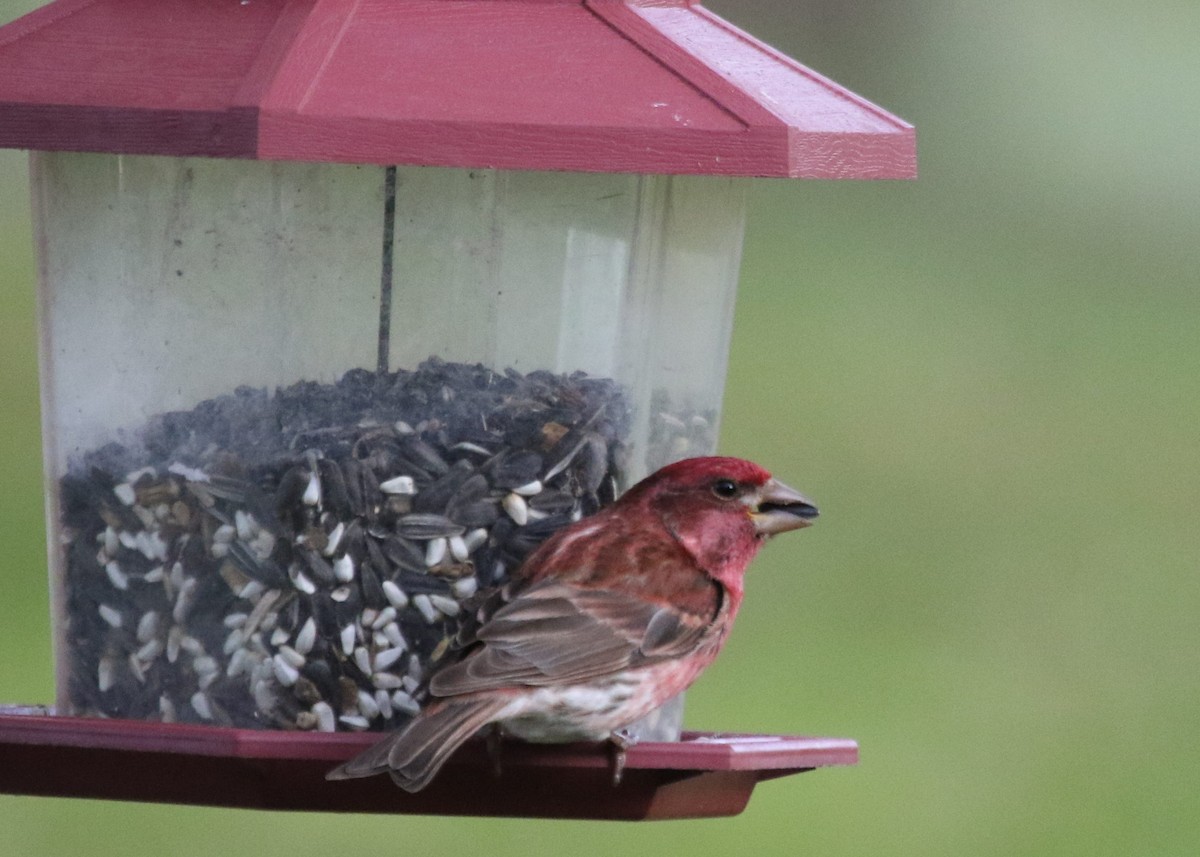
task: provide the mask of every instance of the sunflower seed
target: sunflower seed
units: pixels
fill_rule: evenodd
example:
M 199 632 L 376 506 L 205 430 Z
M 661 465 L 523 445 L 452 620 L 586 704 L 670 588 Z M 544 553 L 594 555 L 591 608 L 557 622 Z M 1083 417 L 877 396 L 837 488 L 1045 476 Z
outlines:
M 308 481 L 301 498 L 301 502 L 308 506 L 318 506 L 321 500 L 321 485 L 319 477 L 316 472 L 312 472 L 309 476 Z
M 462 538 L 464 546 L 468 556 L 481 546 L 486 543 L 488 536 L 488 531 L 483 527 L 469 530 Z
M 105 565 L 105 571 L 111 584 L 117 589 L 123 591 L 128 589 L 129 579 L 127 575 L 116 561 L 112 560 Z
M 493 477 L 493 481 L 496 486 L 511 490 L 515 487 L 526 485 L 537 479 L 543 465 L 543 459 L 541 455 L 532 451 L 518 451 L 506 457 L 495 466 Z
M 150 639 L 137 649 L 133 655 L 136 659 L 145 663 L 149 663 L 156 659 L 164 650 L 164 643 L 158 639 Z
M 375 719 L 380 716 L 380 708 L 376 702 L 373 694 L 361 689 L 358 692 L 358 708 L 361 713 L 368 721 Z
M 337 551 L 345 532 L 345 527 L 342 522 L 338 522 L 334 528 L 327 536 L 327 544 L 323 551 L 324 556 L 329 557 L 333 557 Z
M 302 550 L 301 555 L 313 581 L 323 586 L 329 586 L 334 584 L 337 578 L 331 565 L 318 553 L 312 550 Z
M 177 660 L 181 650 L 181 641 L 184 635 L 183 629 L 179 626 L 175 624 L 168 632 L 166 647 L 166 653 L 168 662 L 174 664 Z
M 399 495 L 412 495 L 416 493 L 415 483 L 412 477 L 407 475 L 400 475 L 380 483 L 379 489 L 386 494 Z
M 204 720 L 212 720 L 215 716 L 209 699 L 205 693 L 201 691 L 196 691 L 190 698 L 190 704 L 194 711 Z
M 394 690 L 403 686 L 402 679 L 394 674 L 385 672 L 373 673 L 371 677 L 372 682 L 376 688 L 388 690 Z
M 368 729 L 370 725 L 368 720 L 364 717 L 360 715 L 340 715 L 337 720 L 355 731 L 360 731 Z
M 420 540 L 426 540 L 459 535 L 465 531 L 465 527 L 442 515 L 429 513 L 414 513 L 402 517 L 396 524 L 396 533 L 402 537 Z
M 342 468 L 335 462 L 322 458 L 317 462 L 318 472 L 324 495 L 325 505 L 338 516 L 343 519 L 351 517 L 355 512 L 352 505 L 349 491 Z
M 333 573 L 336 579 L 344 583 L 348 583 L 354 579 L 355 573 L 354 562 L 351 555 L 347 554 L 334 560 L 333 565 Z
M 448 546 L 451 556 L 459 562 L 464 562 L 468 559 L 470 554 L 463 536 L 453 536 L 448 541 Z
M 183 623 L 191 608 L 199 585 L 196 578 L 187 578 L 179 591 L 175 601 L 172 614 L 176 623 Z
M 405 651 L 404 647 L 395 647 L 378 652 L 374 657 L 372 665 L 375 672 L 382 672 L 387 670 L 395 664 L 401 658 Z
M 370 623 L 370 627 L 374 630 L 380 630 L 385 626 L 393 621 L 397 618 L 397 609 L 393 606 L 388 606 L 379 611 Z
M 519 494 L 513 493 L 509 493 L 502 499 L 502 505 L 505 511 L 514 522 L 519 526 L 523 526 L 528 522 L 529 516 L 529 510 L 525 500 Z
M 251 688 L 252 696 L 259 712 L 270 712 L 274 709 L 276 702 L 274 694 L 266 680 L 262 678 L 257 678 L 252 681 Z M 273 662 L 267 662 L 271 665 L 267 668 L 273 671 L 274 667 Z
M 227 677 L 231 678 L 235 678 L 247 672 L 249 666 L 248 662 L 250 657 L 246 649 L 237 649 L 231 655 L 226 670 Z
M 433 446 L 421 439 L 417 434 L 406 436 L 403 442 L 405 452 L 417 465 L 435 475 L 443 475 L 449 470 L 449 466 Z
M 344 627 L 340 633 L 340 640 L 342 651 L 346 656 L 350 656 L 354 651 L 357 634 L 355 626 L 352 624 Z
M 474 576 L 466 576 L 455 581 L 451 586 L 454 596 L 460 601 L 465 601 L 474 595 L 477 590 L 478 584 L 478 579 Z
M 393 708 L 397 711 L 414 716 L 420 713 L 420 705 L 409 694 L 402 690 L 396 690 L 392 695 L 391 699 Z
M 305 573 L 293 564 L 293 567 L 288 569 L 288 576 L 292 581 L 292 585 L 301 592 L 307 595 L 311 595 L 317 592 L 317 585 L 311 581 Z
M 389 622 L 382 630 L 383 635 L 390 645 L 392 647 L 407 649 L 408 645 L 397 622 Z
M 281 657 L 298 670 L 304 666 L 306 662 L 306 657 L 295 649 L 287 645 L 279 645 L 277 657 Z
M 465 441 L 455 444 L 450 447 L 450 451 L 469 454 L 485 459 L 491 456 L 492 452 L 486 448 L 474 443 Z
M 543 483 L 539 480 L 532 481 L 512 488 L 512 493 L 516 494 L 523 497 L 532 497 L 540 493 L 543 489 Z
M 281 685 L 287 687 L 291 687 L 296 683 L 300 676 L 298 668 L 290 663 L 285 656 L 281 654 L 277 654 L 272 659 L 272 668 L 275 676 Z
M 254 539 L 257 535 L 260 529 L 258 524 L 252 514 L 241 509 L 236 509 L 234 518 L 235 522 L 234 527 L 237 537 L 243 541 L 248 542 Z
M 413 606 L 420 612 L 427 622 L 432 624 L 439 619 L 437 611 L 433 606 L 429 595 L 422 593 L 413 597 L 412 602 Z
M 444 560 L 447 554 L 448 548 L 448 541 L 444 538 L 433 538 L 426 545 L 425 564 L 430 567 L 436 566 Z
M 306 620 L 302 626 L 296 637 L 295 644 L 295 650 L 302 654 L 306 655 L 311 652 L 316 641 L 317 627 L 314 619 L 310 616 Z
M 107 526 L 103 532 L 102 541 L 105 553 L 110 557 L 114 557 L 120 549 L 121 543 L 118 534 L 111 526 Z
M 481 500 L 454 506 L 449 512 L 453 520 L 464 527 L 479 528 L 489 527 L 495 523 L 500 514 L 497 501 L 492 500 Z
M 332 732 L 336 731 L 336 720 L 334 712 L 330 705 L 322 700 L 313 704 L 312 711 L 317 716 L 317 730 L 323 732 Z
M 385 690 L 379 689 L 375 691 L 373 698 L 382 718 L 389 719 L 393 716 L 393 711 L 390 694 Z
M 437 594 L 432 594 L 428 596 L 431 606 L 443 614 L 450 617 L 456 616 L 460 611 L 459 603 L 452 598 Z
M 140 617 L 136 630 L 136 638 L 139 643 L 146 643 L 155 637 L 158 632 L 160 620 L 160 614 L 155 611 L 148 611 Z
M 372 556 L 372 562 L 386 568 L 387 563 L 400 568 L 412 571 L 424 571 L 424 552 L 413 543 L 398 536 L 388 536 L 378 546 L 374 541 L 368 542 L 368 552 L 373 548 L 380 553 L 378 557 Z
M 392 581 L 383 581 L 382 588 L 389 604 L 398 610 L 401 610 L 408 606 L 409 600 L 404 591 Z
M 242 628 L 243 634 L 248 637 L 259 627 L 265 617 L 271 610 L 282 594 L 280 590 L 273 589 L 264 591 L 255 604 Z
M 100 604 L 98 607 L 98 612 L 102 620 L 111 627 L 118 628 L 122 627 L 123 620 L 120 611 L 106 604 Z
M 97 677 L 97 687 L 101 693 L 105 693 L 113 687 L 116 681 L 116 670 L 117 666 L 116 661 L 111 655 L 104 655 L 98 660 Z

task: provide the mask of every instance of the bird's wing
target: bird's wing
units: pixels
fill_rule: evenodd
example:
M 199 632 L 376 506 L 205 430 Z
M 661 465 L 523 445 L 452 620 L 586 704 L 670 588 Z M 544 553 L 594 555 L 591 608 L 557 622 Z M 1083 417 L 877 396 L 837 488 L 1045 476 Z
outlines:
M 698 646 L 715 617 L 686 613 L 670 606 L 642 601 L 611 590 L 585 588 L 554 581 L 544 581 L 516 594 L 484 618 L 466 642 L 469 648 L 461 659 L 435 672 L 429 682 L 429 692 L 439 698 L 517 685 L 540 686 L 586 681 L 619 673 L 624 670 L 687 654 Z

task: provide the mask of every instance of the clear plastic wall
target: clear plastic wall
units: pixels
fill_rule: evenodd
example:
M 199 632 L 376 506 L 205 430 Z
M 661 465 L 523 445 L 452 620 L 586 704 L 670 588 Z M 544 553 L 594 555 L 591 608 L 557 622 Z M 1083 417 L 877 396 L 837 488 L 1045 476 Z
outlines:
M 61 712 L 270 728 L 393 729 L 416 709 L 423 677 L 474 593 L 504 578 L 542 538 L 614 499 L 623 488 L 670 460 L 714 451 L 743 231 L 743 187 L 728 179 L 278 163 L 37 152 L 32 167 L 41 275 L 43 416 Z

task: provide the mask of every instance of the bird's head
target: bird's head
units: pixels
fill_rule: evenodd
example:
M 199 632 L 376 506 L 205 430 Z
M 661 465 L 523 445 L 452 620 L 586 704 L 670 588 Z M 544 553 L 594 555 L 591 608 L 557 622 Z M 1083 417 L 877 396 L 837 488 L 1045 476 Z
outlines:
M 642 505 L 659 517 L 668 531 L 693 557 L 699 565 L 727 585 L 739 584 L 747 565 L 767 538 L 780 533 L 809 526 L 818 515 L 818 510 L 811 500 L 773 477 L 766 470 L 746 460 L 728 457 L 704 457 L 687 459 L 663 467 L 629 491 L 619 502 Z

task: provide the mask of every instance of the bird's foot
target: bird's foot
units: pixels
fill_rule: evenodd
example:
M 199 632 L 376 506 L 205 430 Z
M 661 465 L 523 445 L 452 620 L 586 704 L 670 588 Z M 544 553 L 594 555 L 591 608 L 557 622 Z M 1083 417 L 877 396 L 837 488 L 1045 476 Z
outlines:
M 609 737 L 611 760 L 612 782 L 614 787 L 618 786 L 621 782 L 626 765 L 627 755 L 627 750 L 638 743 L 637 737 L 625 729 L 613 731 Z
M 502 731 L 499 723 L 492 723 L 488 728 L 485 741 L 488 756 L 491 764 L 494 777 L 499 778 L 502 773 Z

